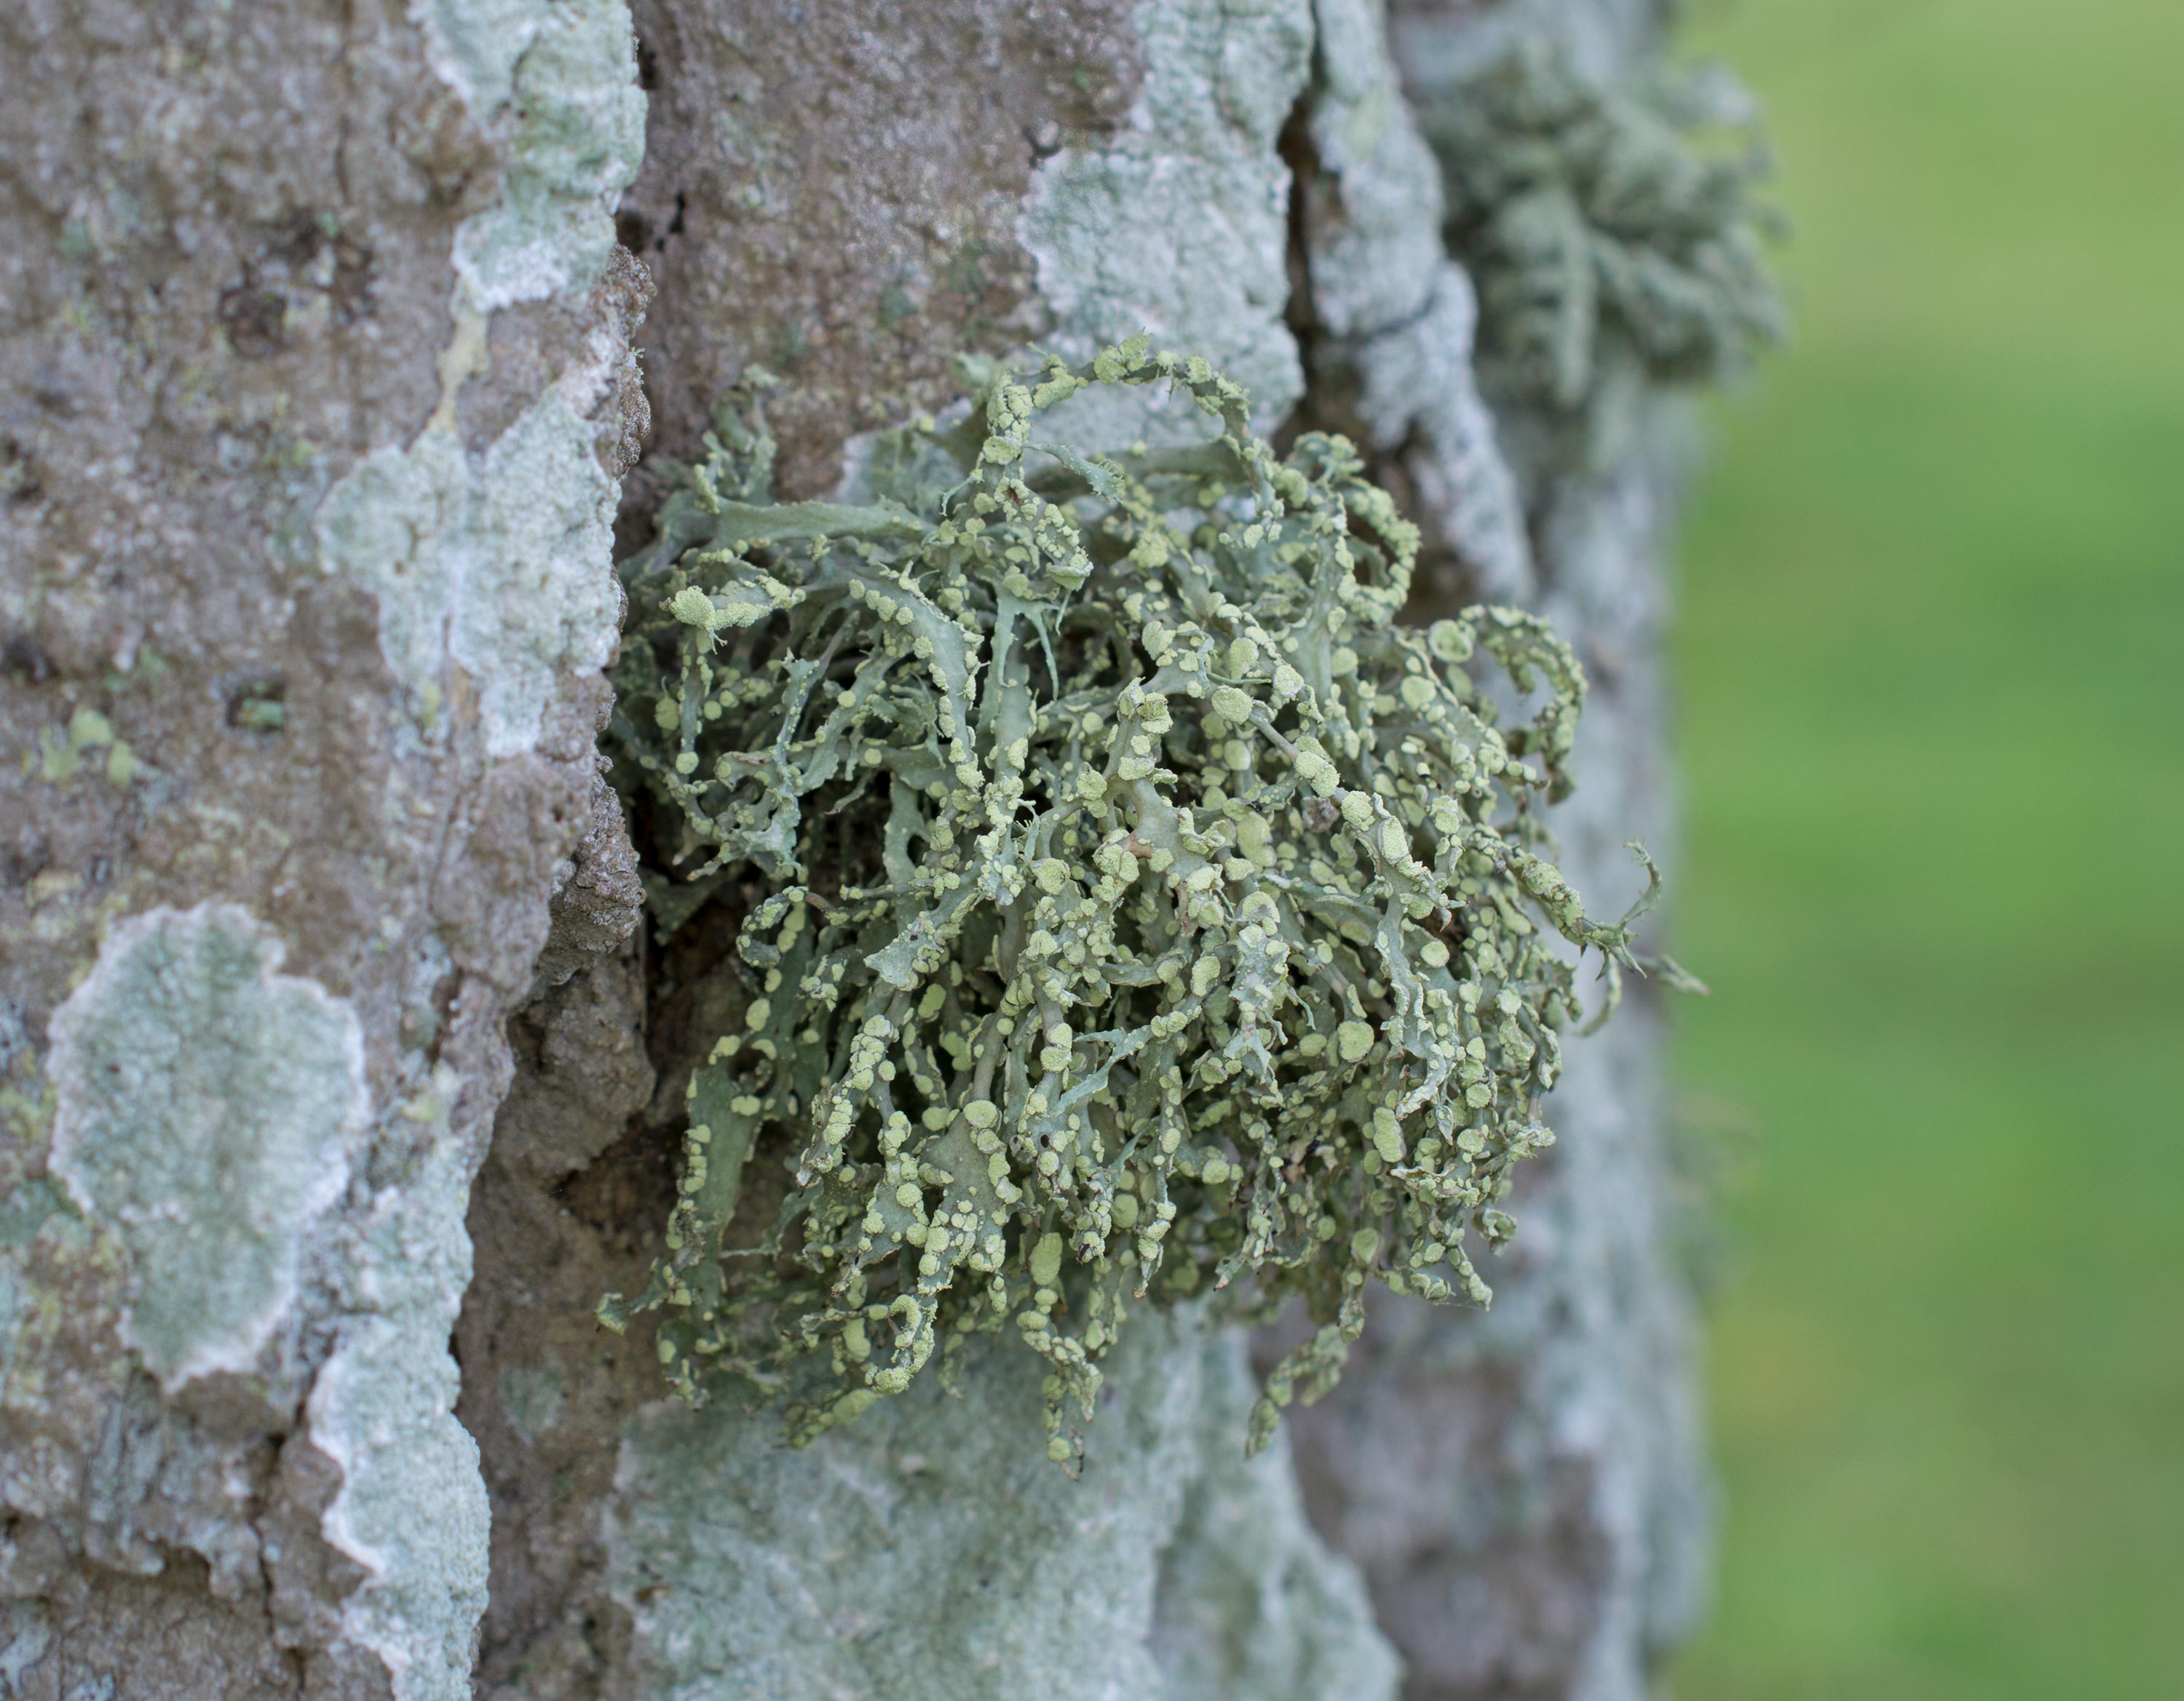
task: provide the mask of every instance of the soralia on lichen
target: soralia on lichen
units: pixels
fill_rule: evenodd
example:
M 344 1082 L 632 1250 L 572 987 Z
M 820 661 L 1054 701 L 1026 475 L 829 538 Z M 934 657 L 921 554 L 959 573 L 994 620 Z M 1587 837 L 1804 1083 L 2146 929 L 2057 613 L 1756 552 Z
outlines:
M 1511 1167 L 1552 1138 L 1539 1115 L 1580 1002 L 1577 958 L 1602 953 L 1607 1003 L 1632 958 L 1628 923 L 1596 924 L 1550 860 L 1538 805 L 1560 795 L 1584 682 L 1574 658 L 1533 615 L 1482 607 L 1422 629 L 1401 625 L 1416 536 L 1341 438 L 1308 434 L 1279 458 L 1249 429 L 1245 394 L 1198 359 L 1150 353 L 1137 337 L 1077 370 L 972 370 L 977 401 L 953 429 L 922 421 L 878 444 L 867 505 L 775 502 L 756 387 L 724 405 L 704 461 L 680 470 L 652 546 L 624 564 L 632 607 L 611 732 L 621 782 L 649 814 L 659 926 L 670 932 L 708 900 L 741 903 L 742 1026 L 713 1042 L 692 1078 L 679 1196 L 649 1285 L 601 1307 L 610 1324 L 659 1308 L 661 1359 L 688 1396 L 738 1377 L 787 1398 L 791 1438 L 808 1439 L 985 1336 L 1010 1333 L 1047 1359 L 1049 1453 L 1072 1463 L 1106 1352 L 1133 1307 L 1230 1286 L 1262 1303 L 1301 1295 L 1319 1330 L 1273 1375 L 1252 1426 L 1262 1442 L 1283 1403 L 1329 1384 L 1360 1327 L 1368 1280 L 1435 1299 L 1490 1297 L 1468 1250 L 1503 1241 Z M 1043 415 L 1089 385 L 1163 385 L 1191 397 L 1216 429 L 1198 446 L 1095 458 L 1041 431 Z M 784 1204 L 763 1232 L 730 1226 L 753 1154 L 791 1170 Z M 1486 660 L 1507 675 L 1507 724 L 1472 670 Z

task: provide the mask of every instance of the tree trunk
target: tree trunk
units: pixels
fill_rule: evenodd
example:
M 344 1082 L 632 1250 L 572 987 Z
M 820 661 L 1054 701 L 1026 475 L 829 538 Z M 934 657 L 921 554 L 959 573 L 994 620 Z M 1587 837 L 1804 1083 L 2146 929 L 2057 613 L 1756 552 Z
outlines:
M 1448 1311 L 1384 1293 L 1335 1392 L 1290 1420 L 1306 1501 L 1317 1530 L 1365 1570 L 1379 1625 L 1402 1653 L 1409 1701 L 1518 1697 L 1637 1701 L 1655 1662 L 1691 1632 L 1705 1602 L 1711 1538 L 1710 1484 L 1704 1467 L 1691 1291 L 1676 1262 L 1679 1203 L 1666 1131 L 1659 997 L 1642 985 L 1598 1035 L 1574 1044 L 1548 1110 L 1559 1143 L 1518 1186 L 1519 1234 L 1493 1280 L 1497 1297 L 1486 1314 Z M 1556 813 L 1569 876 L 1599 913 L 1615 914 L 1641 883 L 1622 842 L 1641 838 L 1674 867 L 1674 818 L 1661 650 L 1665 610 L 1661 557 L 1691 444 L 1680 401 L 1646 394 L 1623 433 L 1575 432 L 1529 398 L 1497 397 L 1491 420 L 1451 401 L 1467 397 L 1473 298 L 1458 277 L 1424 315 L 1375 344 L 1321 346 L 1315 397 L 1354 396 L 1345 425 L 1388 451 L 1387 476 L 1411 489 L 1414 511 L 1446 550 L 1457 597 L 1519 599 L 1548 615 L 1583 659 L 1591 686 L 1577 744 L 1578 790 Z M 1608 0 L 1484 8 L 1411 0 L 1398 5 L 1392 40 L 1407 93 L 1423 111 L 1459 97 L 1466 77 L 1535 31 L 1561 43 L 1591 77 L 1613 86 L 1655 52 L 1659 24 L 1653 6 Z M 1321 325 L 1346 331 L 1313 269 Z
M 1652 403 L 1625 447 L 1585 449 L 1473 382 L 1474 291 L 1442 241 L 1440 175 L 1413 117 L 1516 31 L 1555 33 L 1603 76 L 1651 50 L 1657 20 L 1640 0 L 1401 6 L 1392 39 L 1374 0 L 433 0 L 232 8 L 27 0 L 7 18 L 0 600 L 0 1696 L 744 1698 L 1631 1696 L 1691 1617 L 1706 1548 L 1686 1304 L 1670 1260 L 1655 1011 L 1645 996 L 1573 1057 L 1552 1112 L 1563 1143 L 1520 1205 L 1524 1227 L 1485 1316 L 1384 1304 L 1340 1389 L 1246 1461 L 1247 1343 L 1194 1311 L 1145 1323 L 1115 1366 L 1081 1481 L 1050 1466 L 1037 1441 L 1038 1376 L 995 1356 L 950 1397 L 922 1387 L 802 1452 L 780 1448 L 777 1416 L 669 1402 L 649 1338 L 599 1328 L 598 1297 L 640 1281 L 667 1215 L 683 1089 L 720 997 L 718 929 L 644 937 L 635 850 L 593 750 L 621 614 L 613 536 L 639 541 L 658 484 L 637 454 L 689 455 L 721 392 L 755 364 L 779 371 L 784 494 L 853 483 L 866 434 L 958 394 L 951 356 L 1041 345 L 1075 359 L 1142 328 L 1247 383 L 1265 424 L 1341 425 L 1367 442 L 1439 550 L 1441 592 L 1535 602 L 1580 648 L 1595 683 L 1562 834 L 1596 913 L 1637 887 L 1618 842 L 1666 827 L 1656 560 L 1680 439 Z M 1106 442 L 1180 429 L 1153 405 L 1086 425 Z

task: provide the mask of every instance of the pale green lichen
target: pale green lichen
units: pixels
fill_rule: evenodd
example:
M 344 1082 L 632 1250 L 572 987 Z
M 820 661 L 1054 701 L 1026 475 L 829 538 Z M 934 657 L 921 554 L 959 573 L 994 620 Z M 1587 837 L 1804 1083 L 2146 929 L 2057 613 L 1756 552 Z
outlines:
M 602 668 L 611 655 L 616 600 L 608 570 L 616 484 L 599 465 L 593 450 L 594 427 L 552 392 L 530 407 L 478 459 L 469 456 L 454 430 L 428 426 L 408 447 L 384 447 L 363 460 L 328 493 L 315 521 L 322 564 L 372 589 L 378 599 L 382 649 L 407 694 L 414 717 L 426 738 L 444 737 L 450 661 L 466 674 L 492 754 L 515 754 L 536 746 L 564 673 Z M 253 730 L 278 731 L 281 719 L 251 720 Z
M 459 228 L 453 262 L 470 304 L 478 310 L 588 290 L 615 247 L 611 209 L 643 158 L 645 102 L 637 81 L 630 14 L 623 0 L 560 0 L 554 5 L 501 3 L 501 0 L 423 0 L 411 10 L 426 31 L 433 67 L 482 126 L 510 130 L 498 193 L 492 203 Z
M 99 764 L 109 783 L 125 788 L 136 776 L 138 763 L 130 745 L 117 737 L 107 716 L 86 705 L 75 709 L 64 731 L 49 726 L 42 730 L 35 756 L 26 753 L 25 764 L 26 772 L 34 767 L 42 779 L 55 785 L 72 778 L 94 753 L 104 752 Z
M 412 440 L 379 447 L 336 483 L 317 509 L 313 526 L 320 564 L 368 586 L 378 599 L 382 652 L 404 687 L 413 720 L 427 742 L 448 736 L 451 663 L 465 675 L 491 755 L 510 756 L 535 748 L 563 674 L 602 668 L 611 653 L 616 609 L 608 571 L 618 481 L 599 463 L 596 400 L 618 351 L 597 333 L 481 455 L 465 447 L 455 404 L 465 384 L 490 366 L 493 310 L 529 300 L 581 303 L 615 253 L 612 209 L 642 158 L 645 100 L 637 84 L 629 13 L 622 0 L 427 0 L 415 8 L 434 70 L 484 130 L 504 136 L 498 193 L 456 229 L 452 335 L 440 353 L 441 404 Z M 260 732 L 281 730 L 285 709 L 245 704 L 237 723 Z
M 276 973 L 282 942 L 237 906 L 207 905 L 186 912 L 159 909 L 118 925 L 91 974 L 52 1017 L 49 1070 L 58 1092 L 50 1169 L 88 1217 L 113 1229 L 129 1256 L 124 1334 L 170 1389 L 215 1370 L 248 1370 L 298 1292 L 301 1249 L 312 1223 L 340 1196 L 367 1109 L 361 1030 L 353 1009 L 313 981 Z
M 1742 95 L 1718 71 L 1675 73 L 1662 67 L 1616 86 L 1591 81 L 1545 38 L 1527 37 L 1490 68 L 1462 83 L 1427 114 L 1426 128 L 1448 183 L 1447 240 L 1479 284 L 1480 375 L 1492 386 L 1529 402 L 1577 410 L 1625 369 L 1652 381 L 1711 381 L 1738 369 L 1755 344 L 1780 339 L 1785 325 L 1764 255 L 1774 222 L 1755 192 L 1769 170 Z M 1742 146 L 1711 146 L 1723 135 L 1742 136 Z
M 1051 1470 L 1024 1437 L 1037 1431 L 1041 1365 L 1012 1354 L 948 1396 L 917 1387 L 833 1438 L 823 1459 L 786 1450 L 764 1419 L 654 1403 L 628 1425 L 603 1524 L 610 1587 L 630 1618 L 629 1690 L 637 1701 L 840 1701 L 848 1696 L 924 1701 L 1394 1701 L 1401 1680 L 1354 1568 L 1323 1546 L 1303 1516 L 1295 1472 L 1279 1448 L 1246 1461 L 1235 1441 L 1256 1390 L 1240 1342 L 1184 1309 L 1139 1320 L 1109 1364 L 1114 1405 L 1091 1437 L 1079 1481 Z
M 1422 630 L 1399 625 L 1417 536 L 1341 439 L 1308 434 L 1280 459 L 1249 431 L 1246 395 L 1199 359 L 1149 353 L 1138 337 L 1076 369 L 983 375 L 972 414 L 953 431 L 913 426 L 879 445 L 868 507 L 770 500 L 771 447 L 751 394 L 738 398 L 660 514 L 657 543 L 624 566 L 632 604 L 612 727 L 621 780 L 648 812 L 663 930 L 715 895 L 749 905 L 737 945 L 748 1003 L 693 1076 L 679 1198 L 649 1287 L 602 1315 L 661 1309 L 660 1358 L 688 1396 L 728 1376 L 789 1397 L 791 1437 L 805 1440 L 1004 1330 L 1046 1359 L 1050 1454 L 1073 1461 L 1106 1353 L 1133 1305 L 1239 1282 L 1263 1300 L 1301 1294 L 1321 1329 L 1273 1375 L 1253 1423 L 1262 1440 L 1292 1392 L 1323 1387 L 1361 1327 L 1368 1280 L 1436 1299 L 1489 1298 L 1468 1249 L 1506 1240 L 1510 1169 L 1552 1138 L 1539 1114 L 1580 1000 L 1568 942 L 1601 952 L 1609 990 L 1631 958 L 1627 926 L 1596 924 L 1548 859 L 1538 804 L 1560 794 L 1584 682 L 1574 659 L 1533 615 L 1482 607 Z M 1097 459 L 1034 434 L 1039 415 L 1087 387 L 1162 384 L 1192 399 L 1218 430 L 1200 446 Z M 725 1241 L 753 1153 L 785 1156 L 794 1182 L 775 1224 Z M 1506 727 L 1470 668 L 1490 659 L 1531 712 Z
M 382 1148 L 370 1204 L 341 1221 L 323 1267 L 338 1309 L 332 1320 L 333 1349 L 315 1378 L 307 1408 L 310 1443 L 340 1470 L 342 1485 L 320 1519 L 326 1541 L 354 1564 L 361 1576 L 340 1605 L 344 1632 L 385 1665 L 394 1701 L 460 1701 L 471 1695 L 471 1655 L 488 1598 L 490 1508 L 475 1441 L 454 1415 L 462 1376 L 447 1347 L 471 1274 L 471 1244 L 463 1223 L 477 1153 L 448 1120 L 465 1087 L 462 1076 L 443 1062 L 418 1094 L 398 1108 L 404 1137 L 398 1159 Z
M 1024 204 L 1022 237 L 1037 267 L 1039 297 L 1053 316 L 1046 346 L 1077 360 L 1139 329 L 1204 354 L 1248 387 L 1257 407 L 1278 416 L 1301 395 L 1305 381 L 1295 341 L 1284 325 L 1289 292 L 1289 175 L 1276 140 L 1311 78 L 1316 34 L 1311 0 L 1165 0 L 1134 8 L 1133 28 L 1145 80 L 1128 122 L 1101 139 L 1080 138 L 1039 165 Z M 1102 390 L 1081 393 L 1066 419 L 1070 430 L 1102 442 L 1190 433 L 1190 411 L 1148 410 L 1149 396 Z

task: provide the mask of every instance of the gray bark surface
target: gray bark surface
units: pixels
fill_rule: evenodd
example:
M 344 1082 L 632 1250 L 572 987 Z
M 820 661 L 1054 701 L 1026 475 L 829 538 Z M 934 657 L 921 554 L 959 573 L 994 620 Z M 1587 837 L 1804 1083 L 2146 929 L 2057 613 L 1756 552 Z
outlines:
M 1490 1276 L 1496 1298 L 1486 1314 L 1450 1311 L 1376 1292 L 1370 1326 L 1335 1392 L 1290 1419 L 1301 1479 L 1314 1526 L 1367 1573 L 1379 1624 L 1404 1655 L 1410 1701 L 1513 1697 L 1637 1701 L 1654 1665 L 1692 1629 L 1706 1600 L 1713 1509 L 1696 1388 L 1696 1324 L 1690 1287 L 1675 1257 L 1680 1228 L 1664 1103 L 1660 994 L 1641 983 L 1602 1033 L 1574 1042 L 1548 1110 L 1559 1142 L 1518 1184 L 1517 1241 Z M 1460 275 L 1422 313 L 1378 340 L 1322 342 L 1314 378 L 1339 422 L 1384 451 L 1384 475 L 1411 491 L 1414 513 L 1444 551 L 1443 597 L 1517 599 L 1546 614 L 1585 662 L 1591 687 L 1576 749 L 1577 792 L 1556 812 L 1568 871 L 1595 913 L 1613 914 L 1643 884 L 1622 842 L 1641 838 L 1673 870 L 1675 828 L 1662 650 L 1667 609 L 1663 558 L 1691 445 L 1680 402 L 1653 401 L 1623 440 L 1584 444 L 1544 412 L 1505 399 L 1488 415 L 1463 370 L 1475 314 Z M 1659 20 L 1652 5 L 1611 1 L 1485 7 L 1405 0 L 1394 17 L 1390 46 L 1405 91 L 1423 108 L 1525 34 L 1546 36 L 1596 76 L 1613 81 L 1657 48 Z
M 611 209 L 642 148 L 626 24 L 611 5 L 199 8 L 32 3 L 5 16 L 0 360 L 8 499 L 0 514 L 0 1068 L 5 1068 L 0 1355 L 0 1691 L 33 1697 L 465 1695 L 489 1534 L 475 1444 L 452 1417 L 459 1374 L 446 1345 L 471 1267 L 461 1215 L 510 1070 L 505 1020 L 530 987 L 558 892 L 619 933 L 631 894 L 569 887 L 568 859 L 604 796 L 591 749 L 619 614 L 608 559 L 616 486 L 644 425 L 627 340 L 649 286 L 613 243 Z
M 1635 886 L 1618 841 L 1665 826 L 1657 568 L 1673 431 L 1585 469 L 1474 384 L 1471 285 L 1440 244 L 1439 177 L 1410 112 L 1518 25 L 1560 30 L 1604 69 L 1652 39 L 1637 4 L 1401 7 L 1391 42 L 1373 0 L 937 0 L 928 6 L 544 0 L 207 8 L 30 0 L 0 22 L 0 1697 L 922 1698 L 1631 1697 L 1691 1612 L 1706 1527 L 1685 1300 L 1668 1256 L 1656 1015 L 1645 997 L 1572 1061 L 1493 1313 L 1383 1304 L 1341 1389 L 1246 1463 L 1245 1343 L 1194 1314 L 1145 1326 L 1115 1370 L 1081 1483 L 1046 1464 L 1022 1368 L 979 1363 L 957 1398 L 922 1388 L 801 1453 L 779 1448 L 774 1416 L 667 1402 L 649 1336 L 599 1328 L 598 1296 L 637 1286 L 666 1216 L 690 1054 L 735 1013 L 703 919 L 664 949 L 639 937 L 636 852 L 593 751 L 621 613 L 610 531 L 638 537 L 655 486 L 637 454 L 689 453 L 721 389 L 754 363 L 781 372 L 784 494 L 822 494 L 855 473 L 860 435 L 950 399 L 954 353 L 1048 346 L 1073 359 L 1142 328 L 1245 381 L 1271 429 L 1293 413 L 1354 431 L 1412 498 L 1456 585 L 1540 605 L 1580 646 L 1595 683 L 1563 832 L 1581 890 L 1606 914 Z M 1157 409 L 1080 422 L 1117 440 L 1181 429 Z

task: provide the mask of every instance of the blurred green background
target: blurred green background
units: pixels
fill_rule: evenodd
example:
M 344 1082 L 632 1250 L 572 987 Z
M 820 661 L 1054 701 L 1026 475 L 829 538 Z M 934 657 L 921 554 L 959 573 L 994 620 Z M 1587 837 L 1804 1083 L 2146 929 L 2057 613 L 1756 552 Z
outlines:
M 1716 990 L 1682 1012 L 1679 1076 L 1698 1128 L 1749 1126 L 1721 1210 L 1728 1257 L 1713 1312 L 1711 1388 L 1727 1513 L 1714 1620 L 1671 1674 L 1679 1700 L 2184 1698 L 2184 4 L 2170 0 L 1747 0 L 1694 7 L 1689 47 L 1732 63 L 1766 104 L 1797 237 L 1781 257 L 1799 328 L 1795 346 L 1714 414 L 1714 458 L 1688 528 L 1679 653 L 1691 831 L 1677 878 L 1680 953 Z

